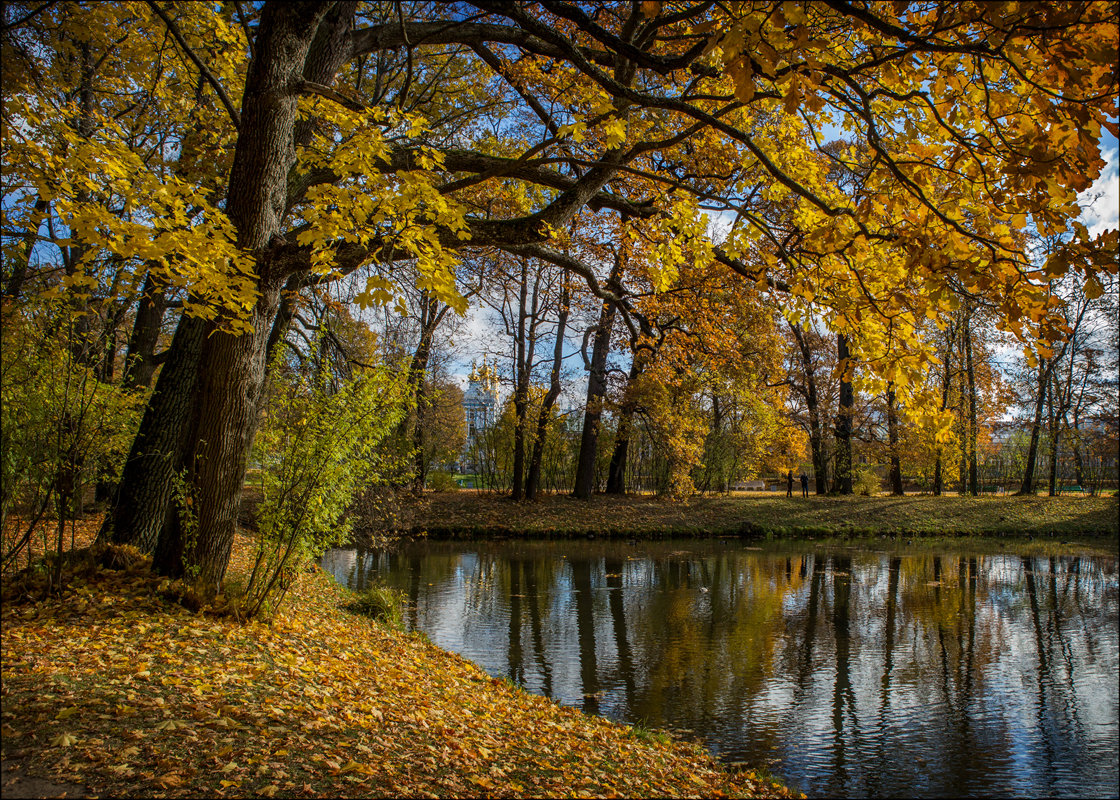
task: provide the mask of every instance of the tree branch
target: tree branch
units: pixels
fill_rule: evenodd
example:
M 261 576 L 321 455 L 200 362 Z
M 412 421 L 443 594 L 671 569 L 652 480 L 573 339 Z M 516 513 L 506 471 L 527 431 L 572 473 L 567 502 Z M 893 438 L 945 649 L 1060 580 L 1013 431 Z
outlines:
M 203 77 L 215 91 L 227 111 L 235 129 L 240 129 L 240 115 L 234 106 L 222 85 L 188 44 L 178 26 L 154 0 L 147 0 L 147 3 L 161 19 L 184 53 L 196 66 Z

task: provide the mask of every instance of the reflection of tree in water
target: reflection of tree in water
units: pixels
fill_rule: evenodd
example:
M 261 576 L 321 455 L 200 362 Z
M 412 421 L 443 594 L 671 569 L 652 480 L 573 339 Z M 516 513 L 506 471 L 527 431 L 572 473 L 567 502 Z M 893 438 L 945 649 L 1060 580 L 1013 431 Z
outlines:
M 396 573 L 388 582 L 410 589 L 410 622 L 424 626 L 443 616 L 455 625 L 440 643 L 471 641 L 471 658 L 538 691 L 616 718 L 695 731 L 727 758 L 762 764 L 775 755 L 784 760 L 776 769 L 805 791 L 880 794 L 952 794 L 1003 785 L 1005 791 L 1068 792 L 1076 769 L 1110 775 L 1092 738 L 1099 735 L 1101 703 L 1089 701 L 1103 674 L 1115 677 L 1117 594 L 1113 558 L 1047 558 L 949 553 L 869 553 L 849 550 L 767 553 L 726 546 L 688 544 L 688 551 L 650 546 L 653 558 L 621 545 L 456 545 L 431 543 L 388 559 L 362 557 L 346 563 L 345 579 L 364 580 L 386 568 Z M 1115 703 L 1115 689 L 1106 689 L 1106 700 Z
M 589 559 L 572 559 L 571 564 L 573 585 L 575 596 L 580 662 L 580 674 L 583 697 L 582 708 L 586 713 L 597 713 L 599 709 L 599 690 L 597 659 L 595 640 L 595 625 L 591 577 L 591 563 Z
M 548 697 L 552 697 L 552 669 L 550 661 L 546 658 L 542 633 L 539 592 L 538 587 L 538 570 L 544 569 L 546 575 L 550 575 L 552 570 L 551 561 L 538 559 L 529 562 L 529 567 L 526 577 L 526 598 L 528 602 L 529 610 L 531 639 L 537 665 L 542 681 L 542 693 Z
M 507 657 L 509 677 L 519 685 L 524 683 L 525 675 L 522 659 L 521 632 L 522 618 L 522 609 L 521 605 L 522 597 L 521 579 L 525 566 L 525 561 L 520 558 L 513 558 L 508 561 L 509 585 L 509 602 L 508 653 Z
M 832 719 L 834 730 L 834 779 L 840 787 L 849 787 L 849 779 L 845 755 L 845 744 L 847 740 L 844 730 L 845 712 L 851 726 L 851 736 L 859 741 L 859 723 L 850 673 L 850 612 L 852 577 L 851 573 L 852 567 L 850 555 L 835 555 L 833 559 L 833 610 L 832 617 L 836 667 L 832 703 Z
M 608 601 L 617 655 L 617 678 L 623 682 L 627 709 L 633 706 L 635 691 L 635 672 L 627 633 L 623 591 L 625 562 L 617 558 L 608 558 L 604 562 L 606 585 L 608 589 Z

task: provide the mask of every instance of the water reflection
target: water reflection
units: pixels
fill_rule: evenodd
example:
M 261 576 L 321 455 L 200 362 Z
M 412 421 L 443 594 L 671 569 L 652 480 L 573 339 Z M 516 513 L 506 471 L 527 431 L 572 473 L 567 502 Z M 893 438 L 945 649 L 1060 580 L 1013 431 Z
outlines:
M 376 577 L 408 593 L 408 622 L 437 642 L 534 691 L 611 718 L 692 732 L 726 760 L 768 765 L 794 786 L 813 795 L 1000 796 L 1117 796 L 1118 561 L 1114 555 L 1040 557 L 987 552 L 869 551 L 847 548 L 811 549 L 811 543 L 760 548 L 735 543 L 687 541 L 631 546 L 608 542 L 417 543 L 394 553 L 346 550 L 329 552 L 323 565 L 355 589 Z

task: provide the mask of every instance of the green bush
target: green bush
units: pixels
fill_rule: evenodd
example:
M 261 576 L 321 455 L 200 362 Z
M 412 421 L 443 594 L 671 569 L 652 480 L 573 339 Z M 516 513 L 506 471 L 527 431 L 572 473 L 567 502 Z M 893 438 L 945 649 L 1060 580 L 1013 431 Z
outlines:
M 62 520 L 82 515 L 83 487 L 96 481 L 113 482 L 123 465 L 129 442 L 143 413 L 147 393 L 100 381 L 97 368 L 78 357 L 78 350 L 100 351 L 105 343 L 82 332 L 82 310 L 60 301 L 46 301 L 6 305 L 0 311 L 0 458 L 0 527 L 5 533 L 3 567 L 8 568 L 22 551 L 30 557 L 29 542 L 37 523 L 47 515 L 58 519 L 56 548 L 62 548 Z M 8 524 L 16 517 L 23 517 L 17 525 Z
M 427 485 L 429 489 L 439 492 L 456 491 L 460 488 L 450 471 L 436 470 L 429 473 L 427 480 Z
M 266 614 L 278 605 L 301 566 L 320 557 L 326 549 L 345 543 L 352 527 L 346 513 L 357 493 L 367 486 L 384 483 L 403 467 L 380 446 L 388 438 L 408 410 L 405 371 L 390 369 L 387 365 L 371 368 L 335 388 L 326 380 L 317 381 L 303 375 L 283 371 L 278 363 L 272 371 L 270 390 L 256 444 L 256 455 L 261 465 L 263 497 L 258 510 L 257 550 L 254 566 L 238 604 L 246 617 Z
M 854 474 L 853 485 L 853 489 L 854 493 L 865 496 L 872 496 L 878 494 L 881 488 L 881 480 L 876 472 L 871 467 L 863 467 L 856 470 Z

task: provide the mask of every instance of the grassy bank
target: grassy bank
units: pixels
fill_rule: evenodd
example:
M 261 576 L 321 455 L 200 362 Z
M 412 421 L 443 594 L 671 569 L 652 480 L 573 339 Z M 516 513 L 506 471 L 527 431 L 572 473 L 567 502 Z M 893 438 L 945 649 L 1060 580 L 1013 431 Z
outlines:
M 786 497 L 778 495 L 699 496 L 682 505 L 647 496 L 625 497 L 596 496 L 585 502 L 562 495 L 548 495 L 533 503 L 514 503 L 501 496 L 466 491 L 427 494 L 413 530 L 434 538 L 595 536 L 634 537 L 719 536 L 723 535 L 772 536 L 982 535 L 1001 536 L 1116 537 L 1119 527 L 1117 497 L 972 497 L 915 495 L 900 497 Z
M 61 596 L 37 601 L 7 599 L 2 609 L 3 759 L 23 774 L 65 785 L 72 793 L 96 796 L 352 797 L 371 796 L 778 796 L 785 791 L 749 772 L 728 772 L 697 745 L 585 715 L 491 678 L 470 663 L 427 642 L 345 610 L 353 597 L 316 567 L 301 575 L 286 606 L 269 626 L 192 613 L 167 598 L 141 560 L 127 569 L 105 569 L 90 563 L 70 575 L 70 588 Z M 233 570 L 245 567 L 249 541 L 237 540 Z

